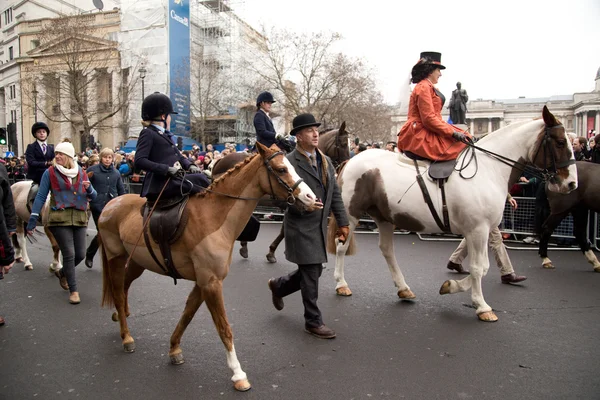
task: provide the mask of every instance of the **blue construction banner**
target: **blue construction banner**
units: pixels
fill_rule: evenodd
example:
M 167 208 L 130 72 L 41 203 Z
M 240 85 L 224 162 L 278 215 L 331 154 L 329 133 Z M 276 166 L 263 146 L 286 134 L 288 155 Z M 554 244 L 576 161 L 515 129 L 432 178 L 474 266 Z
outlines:
M 181 136 L 190 136 L 190 129 L 191 125 L 190 116 L 190 42 L 190 0 L 169 0 L 169 13 L 168 17 L 169 35 L 169 80 L 170 86 L 169 94 L 174 106 L 177 115 L 172 115 L 172 118 L 170 130 L 175 134 Z

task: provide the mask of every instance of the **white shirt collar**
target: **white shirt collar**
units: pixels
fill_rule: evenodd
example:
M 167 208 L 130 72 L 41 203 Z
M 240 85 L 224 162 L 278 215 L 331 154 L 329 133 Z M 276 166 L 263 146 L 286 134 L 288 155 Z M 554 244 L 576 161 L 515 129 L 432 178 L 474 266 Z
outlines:
M 44 143 L 47 147 L 48 145 L 46 141 L 41 141 L 38 139 L 36 139 L 36 140 L 40 147 L 41 148 Z
M 165 128 L 161 126 L 154 124 L 151 125 L 153 126 L 160 130 L 161 133 L 164 133 L 165 132 Z

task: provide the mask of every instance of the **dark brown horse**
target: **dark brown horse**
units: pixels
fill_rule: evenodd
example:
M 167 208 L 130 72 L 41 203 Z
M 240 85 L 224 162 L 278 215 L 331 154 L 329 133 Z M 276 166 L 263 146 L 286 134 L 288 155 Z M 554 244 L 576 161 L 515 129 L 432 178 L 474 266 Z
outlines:
M 336 168 L 349 159 L 350 155 L 348 143 L 349 133 L 346 129 L 346 125 L 343 121 L 338 129 L 331 130 L 320 133 L 319 140 L 319 149 L 332 160 L 334 167 Z M 233 153 L 217 161 L 214 165 L 212 171 L 213 178 L 217 178 L 223 173 L 245 159 L 249 155 L 245 153 Z M 265 258 L 271 263 L 277 263 L 275 252 L 284 237 L 283 228 L 283 224 L 279 234 L 269 246 L 269 251 Z M 268 207 L 278 207 L 282 209 L 286 207 L 285 201 L 272 201 L 271 199 L 265 198 L 259 202 L 259 206 Z M 246 241 L 240 241 L 241 247 L 239 251 L 242 258 L 248 258 L 248 249 Z
M 588 217 L 588 211 L 600 212 L 600 186 L 597 182 L 600 171 L 600 165 L 583 161 L 576 161 L 578 181 L 578 188 L 568 194 L 559 194 L 546 190 L 551 211 L 551 215 L 543 223 L 539 247 L 539 254 L 542 259 L 542 267 L 551 269 L 555 267 L 548 257 L 547 253 L 549 238 L 562 220 L 570 214 L 573 216 L 573 231 L 579 246 L 589 263 L 593 265 L 595 272 L 600 272 L 600 263 L 596 257 L 586 236 Z

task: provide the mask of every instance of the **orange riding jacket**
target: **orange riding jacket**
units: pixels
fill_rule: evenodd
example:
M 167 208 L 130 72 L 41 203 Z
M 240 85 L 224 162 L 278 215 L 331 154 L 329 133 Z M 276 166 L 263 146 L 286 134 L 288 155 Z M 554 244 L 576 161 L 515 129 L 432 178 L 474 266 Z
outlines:
M 451 135 L 456 131 L 466 133 L 442 120 L 441 111 L 444 103 L 436 92 L 433 85 L 428 79 L 424 79 L 415 86 L 410 98 L 407 121 L 402 127 L 398 135 L 398 148 L 402 151 L 408 151 L 428 159 L 442 161 L 456 159 L 466 145 L 455 140 Z

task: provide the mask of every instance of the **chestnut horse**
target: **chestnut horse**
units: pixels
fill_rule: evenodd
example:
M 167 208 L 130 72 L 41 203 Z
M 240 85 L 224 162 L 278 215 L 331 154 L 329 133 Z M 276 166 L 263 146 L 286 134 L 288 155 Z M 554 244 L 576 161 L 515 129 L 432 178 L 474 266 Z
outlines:
M 459 281 L 449 280 L 442 285 L 440 294 L 458 293 L 471 289 L 471 299 L 480 320 L 492 322 L 498 319 L 483 297 L 481 281 L 489 269 L 488 248 L 488 237 L 492 227 L 498 226 L 502 218 L 509 181 L 517 179 L 525 163 L 533 163 L 538 169 L 536 173 L 549 173 L 550 190 L 567 193 L 577 188 L 577 172 L 574 162 L 573 151 L 562 124 L 544 107 L 541 119 L 513 124 L 494 132 L 477 142 L 477 153 L 469 154 L 474 148 L 462 152 L 458 158 L 458 165 L 466 164 L 459 173 L 452 173 L 445 184 L 451 232 L 465 236 L 471 261 L 470 275 Z M 363 213 L 368 213 L 379 226 L 379 246 L 386 260 L 401 299 L 412 299 L 416 297 L 407 284 L 397 262 L 394 252 L 393 235 L 394 227 L 415 232 L 438 233 L 443 232 L 434 219 L 415 178 L 416 172 L 412 161 L 406 162 L 399 160 L 399 155 L 383 150 L 367 150 L 350 159 L 338 177 L 343 200 L 350 220 L 350 233 L 354 230 Z M 331 218 L 328 239 L 328 249 L 337 253 L 335 270 L 336 290 L 339 295 L 351 295 L 350 290 L 344 276 L 344 257 L 354 238 L 352 232 L 345 243 L 337 243 L 332 233 L 336 231 L 335 220 Z M 442 201 L 437 182 L 427 177 L 423 181 L 427 187 L 437 211 L 441 215 Z M 473 155 L 477 156 L 474 162 L 466 163 Z M 428 168 L 431 163 L 423 162 L 423 170 Z
M 17 227 L 15 249 L 15 258 L 16 262 L 23 262 L 26 270 L 32 270 L 33 266 L 28 256 L 26 245 L 27 245 L 27 240 L 24 229 L 24 224 L 28 223 L 30 216 L 30 212 L 27 206 L 27 198 L 32 182 L 29 180 L 17 182 L 11 185 L 17 218 Z M 44 230 L 51 244 L 53 252 L 53 260 L 49 267 L 50 273 L 59 270 L 63 267 L 60 260 L 60 251 L 57 243 L 47 226 L 47 221 L 49 205 L 49 197 L 42 209 L 41 214 Z
M 554 268 L 552 261 L 547 257 L 548 245 L 551 234 L 568 214 L 573 215 L 573 226 L 574 234 L 581 250 L 590 264 L 592 264 L 595 272 L 600 272 L 600 263 L 592 250 L 586 234 L 589 210 L 600 213 L 600 185 L 597 181 L 600 174 L 600 164 L 583 161 L 576 162 L 578 183 L 577 189 L 568 194 L 558 194 L 547 190 L 547 195 L 550 206 L 551 214 L 543 223 L 539 246 L 539 254 L 542 259 L 542 267 L 550 269 Z
M 227 319 L 224 303 L 222 283 L 229 271 L 234 241 L 242 231 L 260 198 L 267 193 L 313 211 L 318 207 L 315 203 L 315 195 L 301 179 L 284 155 L 275 145 L 270 148 L 258 144 L 259 153 L 247 158 L 229 171 L 202 193 L 191 195 L 187 205 L 189 212 L 189 220 L 181 237 L 171 245 L 173 262 L 181 276 L 196 283 L 188 298 L 182 315 L 171 337 L 169 356 L 173 364 L 184 363 L 180 343 L 183 333 L 202 303 L 206 302 L 218 333 L 226 349 L 227 364 L 233 372 L 232 380 L 236 390 L 244 391 L 250 389 L 250 384 L 238 360 L 234 347 L 232 331 Z M 135 348 L 134 340 L 129 331 L 126 319 L 129 315 L 128 294 L 131 283 L 143 273 L 145 269 L 164 275 L 163 271 L 154 263 L 148 250 L 144 245 L 137 246 L 143 227 L 141 211 L 146 199 L 132 194 L 115 198 L 106 205 L 99 219 L 99 233 L 103 263 L 103 306 L 116 306 L 119 323 L 123 347 L 126 352 L 133 352 Z M 161 254 L 158 245 L 151 240 L 154 253 Z
M 343 121 L 338 129 L 330 130 L 320 133 L 318 147 L 324 154 L 330 157 L 335 168 L 339 166 L 350 158 L 349 146 L 348 145 L 349 133 L 346 129 L 346 123 Z M 213 178 L 217 177 L 239 162 L 245 157 L 245 153 L 232 153 L 217 161 L 214 165 L 212 170 Z M 269 246 L 269 251 L 265 258 L 271 263 L 277 263 L 275 252 L 284 237 L 283 224 L 279 234 Z M 244 241 L 240 241 L 241 247 L 239 251 L 242 258 L 248 258 L 248 242 Z M 273 207 L 285 207 L 285 203 L 279 202 L 276 205 L 272 200 L 264 199 L 258 204 Z

